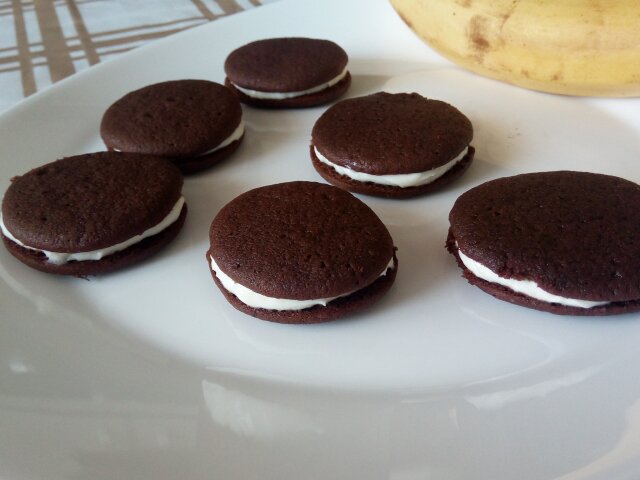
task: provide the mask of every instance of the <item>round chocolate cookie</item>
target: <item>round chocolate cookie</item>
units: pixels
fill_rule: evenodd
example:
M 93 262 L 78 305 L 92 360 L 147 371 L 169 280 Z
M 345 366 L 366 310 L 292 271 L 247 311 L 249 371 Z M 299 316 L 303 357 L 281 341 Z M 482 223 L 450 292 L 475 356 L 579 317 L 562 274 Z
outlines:
M 458 198 L 449 214 L 450 226 L 447 248 L 456 258 L 466 280 L 496 297 L 520 305 L 559 314 L 582 315 L 606 315 L 640 310 L 640 186 L 625 179 L 601 174 L 567 171 L 556 171 L 518 175 L 487 182 L 468 191 Z
M 351 77 L 347 69 L 348 58 L 346 52 L 335 43 L 327 40 L 304 38 L 272 38 L 249 43 L 231 52 L 225 61 L 226 85 L 235 91 L 242 102 L 252 106 L 270 108 L 287 108 L 310 107 L 330 102 L 344 94 L 350 86 Z
M 370 208 L 347 192 L 325 184 L 298 181 L 267 186 L 246 192 L 227 204 L 213 220 L 210 230 L 210 247 L 207 258 L 214 280 L 228 301 L 240 311 L 265 320 L 283 323 L 313 323 L 333 320 L 367 307 L 387 292 L 395 278 L 398 265 L 392 240 L 388 230 Z
M 2 201 L 2 215 L 0 223 L 4 243 L 10 253 L 29 266 L 48 273 L 82 276 L 101 274 L 138 262 L 157 252 L 177 235 L 185 220 L 187 208 L 181 193 L 182 175 L 176 167 L 162 158 L 148 155 L 113 152 L 99 152 L 64 158 L 40 167 L 13 179 Z
M 343 100 L 330 107 L 317 121 L 313 127 L 310 152 L 314 167 L 323 178 L 334 185 L 353 192 L 385 197 L 404 198 L 424 194 L 443 187 L 461 175 L 469 167 L 474 155 L 474 148 L 469 145 L 473 136 L 473 128 L 467 117 L 454 107 L 442 101 L 427 99 L 416 93 L 409 94 L 403 93 L 393 94 L 382 92 L 367 96 Z
M 194 173 L 209 168 L 230 156 L 239 146 L 244 136 L 244 125 L 242 121 L 242 109 L 236 96 L 227 88 L 222 85 L 204 80 L 176 80 L 150 85 L 129 93 L 112 104 L 104 114 L 100 128 L 101 137 L 109 150 L 150 154 L 166 157 L 178 166 L 184 174 Z

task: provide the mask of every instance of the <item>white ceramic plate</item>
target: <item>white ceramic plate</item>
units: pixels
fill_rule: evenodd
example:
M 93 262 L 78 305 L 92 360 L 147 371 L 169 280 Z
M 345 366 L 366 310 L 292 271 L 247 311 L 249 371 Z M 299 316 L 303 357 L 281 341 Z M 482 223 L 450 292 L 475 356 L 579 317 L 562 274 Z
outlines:
M 178 240 L 151 261 L 127 271 L 88 281 L 44 275 L 25 267 L 0 250 L 0 479 L 220 478 L 567 479 L 637 478 L 640 473 L 640 322 L 638 314 L 607 318 L 558 317 L 502 303 L 468 285 L 444 248 L 448 212 L 457 195 L 484 180 L 527 171 L 574 169 L 620 175 L 640 183 L 640 102 L 636 100 L 587 100 L 533 93 L 468 74 L 443 60 L 416 39 L 385 1 L 285 0 L 169 38 L 98 66 L 25 101 L 0 117 L 1 188 L 4 192 L 11 177 L 62 156 L 103 149 L 97 134 L 101 114 L 110 103 L 134 88 L 166 79 L 205 78 L 222 82 L 224 57 L 235 47 L 258 38 L 301 35 L 334 39 L 349 52 L 353 83 L 349 97 L 380 91 L 413 91 L 453 103 L 470 117 L 475 127 L 476 161 L 466 175 L 448 190 L 415 200 L 395 201 L 362 197 L 388 225 L 399 251 L 400 270 L 393 290 L 369 312 L 341 322 L 314 326 L 281 326 L 243 316 L 228 305 L 214 285 L 205 260 L 208 226 L 219 208 L 238 194 L 256 186 L 297 179 L 321 181 L 308 160 L 309 131 L 324 108 L 295 111 L 244 110 L 247 132 L 245 142 L 234 158 L 207 173 L 186 179 L 184 191 L 190 208 L 187 223 Z

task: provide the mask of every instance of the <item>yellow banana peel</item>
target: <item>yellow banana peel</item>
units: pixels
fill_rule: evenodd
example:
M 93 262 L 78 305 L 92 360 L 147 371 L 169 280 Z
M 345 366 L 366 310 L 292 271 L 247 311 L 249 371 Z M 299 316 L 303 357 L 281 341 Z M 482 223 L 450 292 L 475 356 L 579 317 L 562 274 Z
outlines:
M 394 8 L 411 29 L 439 53 L 456 63 L 477 73 L 534 90 L 571 95 L 621 97 L 640 95 L 640 0 L 390 0 Z

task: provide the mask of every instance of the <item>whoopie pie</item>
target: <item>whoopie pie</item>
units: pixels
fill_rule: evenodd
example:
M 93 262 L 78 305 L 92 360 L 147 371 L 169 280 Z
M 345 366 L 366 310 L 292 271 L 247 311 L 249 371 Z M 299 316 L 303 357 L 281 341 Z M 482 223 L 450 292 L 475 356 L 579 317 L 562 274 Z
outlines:
M 225 86 L 206 80 L 185 79 L 158 83 L 130 92 L 112 104 L 104 113 L 100 128 L 101 137 L 109 150 L 150 154 L 165 157 L 174 163 L 186 174 L 198 172 L 211 167 L 230 156 L 239 146 L 244 136 L 244 126 L 241 106 L 236 96 Z
M 240 47 L 229 54 L 224 65 L 226 76 L 225 84 L 236 92 L 242 102 L 252 106 L 270 108 L 289 108 L 310 107 L 330 102 L 343 95 L 350 88 L 351 76 L 347 69 L 348 57 L 345 51 L 337 44 L 329 40 L 298 37 L 264 39 L 252 42 Z
M 472 125 L 467 117 L 454 107 L 442 101 L 424 98 L 418 93 L 378 93 L 339 101 L 323 113 L 316 122 L 312 130 L 310 152 L 313 165 L 319 174 L 331 184 L 353 192 L 384 197 L 403 198 L 425 194 L 443 187 L 460 176 L 469 166 L 476 150 L 470 145 L 473 135 Z
M 237 197 L 220 210 L 210 226 L 210 247 L 206 256 L 213 278 L 227 300 L 238 310 L 261 319 L 283 323 L 312 323 L 329 321 L 359 311 L 375 302 L 387 292 L 396 277 L 398 264 L 392 239 L 386 227 L 368 206 L 347 192 L 326 184 L 297 181 L 256 188 Z
M 148 155 L 112 152 L 99 152 L 65 158 L 39 167 L 13 179 L 3 198 L 0 225 L 5 246 L 12 255 L 29 266 L 48 273 L 82 276 L 101 274 L 133 264 L 154 254 L 167 244 L 177 235 L 185 220 L 187 209 L 181 191 L 183 180 L 179 170 L 163 158 Z
M 519 305 L 558 314 L 577 315 L 607 315 L 640 310 L 640 186 L 622 178 L 594 173 L 567 171 L 554 171 L 518 175 L 489 181 L 466 192 L 457 199 L 449 215 L 450 225 L 447 248 L 455 257 L 467 281 L 497 298 Z

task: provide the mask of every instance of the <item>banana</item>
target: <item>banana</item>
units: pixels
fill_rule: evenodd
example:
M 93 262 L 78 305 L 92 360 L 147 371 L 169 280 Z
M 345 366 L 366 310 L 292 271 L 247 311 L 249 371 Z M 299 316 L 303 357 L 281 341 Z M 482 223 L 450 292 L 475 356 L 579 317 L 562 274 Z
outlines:
M 640 95 L 640 0 L 390 0 L 392 5 L 408 26 L 433 48 L 448 59 L 479 74 L 531 89 L 560 94 L 588 96 L 626 97 Z

